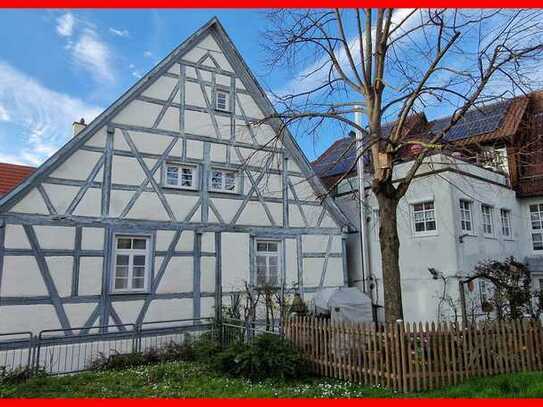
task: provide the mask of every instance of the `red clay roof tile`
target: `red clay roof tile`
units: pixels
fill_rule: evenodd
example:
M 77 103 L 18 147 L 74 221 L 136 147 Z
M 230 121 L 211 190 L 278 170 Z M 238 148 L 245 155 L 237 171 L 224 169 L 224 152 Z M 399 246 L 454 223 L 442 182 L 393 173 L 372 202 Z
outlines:
M 36 170 L 36 168 L 28 166 L 12 164 L 8 163 L 0 163 L 0 195 L 5 195 L 10 191 L 22 181 Z

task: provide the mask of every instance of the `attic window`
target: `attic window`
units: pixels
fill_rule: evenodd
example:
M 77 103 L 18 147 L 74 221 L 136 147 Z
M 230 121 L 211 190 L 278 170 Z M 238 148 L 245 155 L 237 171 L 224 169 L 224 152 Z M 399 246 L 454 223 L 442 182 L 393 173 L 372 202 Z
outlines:
M 228 99 L 229 101 L 228 93 L 223 91 L 217 91 L 216 96 L 216 101 L 215 106 L 217 110 L 224 111 L 230 111 L 229 106 Z
M 212 168 L 210 174 L 210 191 L 233 193 L 238 193 L 238 175 L 236 171 L 214 168 Z
M 164 186 L 172 188 L 187 189 L 196 189 L 197 181 L 197 167 L 193 166 L 183 165 L 171 163 L 167 163 L 165 167 Z

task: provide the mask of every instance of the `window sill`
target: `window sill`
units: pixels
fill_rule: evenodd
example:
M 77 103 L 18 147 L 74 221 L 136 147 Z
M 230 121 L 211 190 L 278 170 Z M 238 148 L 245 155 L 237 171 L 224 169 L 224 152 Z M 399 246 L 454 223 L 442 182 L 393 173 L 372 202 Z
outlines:
M 241 193 L 237 191 L 218 190 L 213 189 L 209 189 L 208 192 L 211 193 L 221 194 L 230 195 L 238 195 Z
M 439 233 L 438 232 L 420 233 L 415 232 L 414 234 L 413 232 L 413 238 L 420 238 L 431 237 L 435 237 L 439 235 Z
M 117 296 L 117 295 L 121 296 L 130 295 L 148 295 L 152 294 L 148 291 L 137 291 L 133 290 L 135 291 L 113 291 L 108 294 L 112 296 Z
M 486 239 L 497 240 L 497 237 L 495 235 L 491 235 L 483 234 L 483 237 Z
M 182 190 L 197 191 L 198 189 L 199 188 L 193 187 L 174 186 L 172 185 L 162 185 L 162 188 L 165 189 Z

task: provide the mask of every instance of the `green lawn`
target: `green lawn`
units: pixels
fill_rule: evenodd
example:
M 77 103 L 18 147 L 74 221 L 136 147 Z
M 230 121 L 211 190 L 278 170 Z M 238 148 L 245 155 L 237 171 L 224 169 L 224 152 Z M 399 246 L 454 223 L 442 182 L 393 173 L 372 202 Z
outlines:
M 90 372 L 60 377 L 38 377 L 17 385 L 0 385 L 0 397 L 334 397 L 397 397 L 401 395 L 391 391 L 331 380 L 317 378 L 303 381 L 285 383 L 274 381 L 266 381 L 254 383 L 244 379 L 224 377 L 196 363 L 176 362 L 117 371 Z M 436 391 L 407 395 L 411 397 L 543 397 L 543 373 L 522 373 L 520 374 L 499 376 L 472 380 L 456 387 Z

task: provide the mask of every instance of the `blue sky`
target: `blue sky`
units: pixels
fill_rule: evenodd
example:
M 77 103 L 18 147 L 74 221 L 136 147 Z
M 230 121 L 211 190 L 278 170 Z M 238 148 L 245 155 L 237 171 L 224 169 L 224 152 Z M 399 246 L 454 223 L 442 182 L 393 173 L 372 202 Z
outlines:
M 1 10 L 0 15 L 0 126 L 0 161 L 34 165 L 38 165 L 63 145 L 71 135 L 71 123 L 82 117 L 88 119 L 98 114 L 182 41 L 213 16 L 218 16 L 248 64 L 266 89 L 279 90 L 292 78 L 285 72 L 268 72 L 265 67 L 260 34 L 266 22 L 263 11 L 257 10 Z M 340 134 L 326 134 L 317 141 L 305 139 L 298 140 L 308 157 L 312 159 L 326 148 Z

